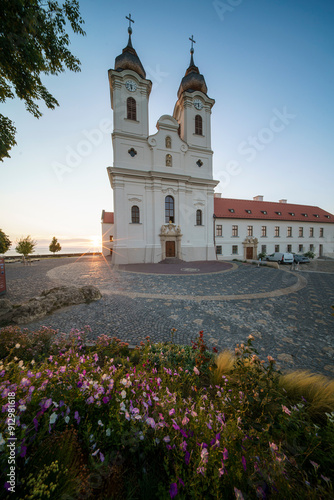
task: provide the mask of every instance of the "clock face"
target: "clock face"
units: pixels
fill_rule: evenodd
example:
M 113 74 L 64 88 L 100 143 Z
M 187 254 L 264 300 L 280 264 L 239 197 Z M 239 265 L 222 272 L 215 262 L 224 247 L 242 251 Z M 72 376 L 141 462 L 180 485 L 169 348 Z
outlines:
M 195 99 L 193 102 L 194 106 L 197 110 L 201 110 L 203 108 L 203 104 L 201 100 L 199 99 Z
M 127 80 L 125 84 L 126 87 L 128 91 L 132 92 L 136 91 L 137 87 L 137 84 L 132 80 Z

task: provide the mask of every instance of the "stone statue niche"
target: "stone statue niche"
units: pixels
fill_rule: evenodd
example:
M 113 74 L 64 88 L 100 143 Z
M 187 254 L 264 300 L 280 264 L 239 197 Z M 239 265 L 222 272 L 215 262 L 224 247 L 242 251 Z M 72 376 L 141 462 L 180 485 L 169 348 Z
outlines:
M 171 167 L 172 167 L 172 156 L 169 154 L 167 154 L 166 157 L 166 166 Z

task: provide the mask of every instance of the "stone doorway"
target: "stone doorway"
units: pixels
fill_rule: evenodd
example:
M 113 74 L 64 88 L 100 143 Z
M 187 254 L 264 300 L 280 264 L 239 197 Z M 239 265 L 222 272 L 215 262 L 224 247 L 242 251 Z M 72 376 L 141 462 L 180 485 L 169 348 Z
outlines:
M 166 241 L 166 258 L 171 258 L 175 257 L 175 241 Z
M 243 240 L 244 254 L 244 259 L 250 260 L 255 259 L 257 258 L 258 240 L 257 238 L 251 237 L 246 237 L 244 241 Z

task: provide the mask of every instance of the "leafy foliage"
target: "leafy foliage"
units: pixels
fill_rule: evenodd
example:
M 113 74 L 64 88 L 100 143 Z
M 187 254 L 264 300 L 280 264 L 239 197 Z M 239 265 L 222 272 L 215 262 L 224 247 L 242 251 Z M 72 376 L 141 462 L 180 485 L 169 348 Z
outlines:
M 24 101 L 27 111 L 39 118 L 42 114 L 36 101 L 42 100 L 49 109 L 53 109 L 58 105 L 57 101 L 42 83 L 40 75 L 57 75 L 67 69 L 75 72 L 80 71 L 80 61 L 68 49 L 70 42 L 69 36 L 66 30 L 66 24 L 69 23 L 74 33 L 86 35 L 81 26 L 84 22 L 80 15 L 78 0 L 65 0 L 63 4 L 59 4 L 57 0 L 2 0 L 0 4 L 0 104 L 16 96 Z M 6 117 L 0 115 L 1 130 L 0 135 L 0 161 L 9 156 L 8 152 L 15 143 L 15 128 L 12 122 Z
M 25 257 L 34 252 L 34 249 L 37 244 L 37 242 L 31 239 L 30 235 L 29 235 L 25 238 L 21 238 L 17 243 L 17 245 L 15 249 L 17 253 L 21 254 Z
M 309 252 L 304 253 L 304 256 L 309 258 L 310 259 L 314 259 L 315 257 L 315 253 L 311 251 L 307 251 Z
M 0 254 L 3 254 L 7 252 L 10 247 L 12 243 L 7 235 L 0 229 Z
M 50 245 L 49 246 L 49 251 L 55 253 L 60 251 L 61 249 L 61 247 L 56 237 L 53 237 L 53 238 Z

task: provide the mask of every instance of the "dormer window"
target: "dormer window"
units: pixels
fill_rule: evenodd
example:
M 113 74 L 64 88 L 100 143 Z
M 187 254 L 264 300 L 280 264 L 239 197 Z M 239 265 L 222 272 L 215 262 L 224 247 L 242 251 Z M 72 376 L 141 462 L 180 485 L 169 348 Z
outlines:
M 294 216 L 295 216 L 295 213 L 291 212 L 290 211 L 289 215 Z
M 280 211 L 278 211 L 274 213 L 278 214 L 276 215 L 282 215 Z
M 329 215 L 325 215 L 325 217 L 329 219 L 331 217 Z
M 313 214 L 315 218 L 316 217 L 319 218 L 319 215 L 317 214 Z
M 260 212 L 265 215 L 267 214 L 267 211 L 266 212 L 265 210 Z
M 246 213 L 251 214 L 252 213 L 251 210 L 245 210 Z
M 129 97 L 128 99 L 127 97 L 127 119 L 136 121 L 136 102 L 134 98 L 133 97 Z
M 200 115 L 196 115 L 195 118 L 195 135 L 203 135 L 203 130 L 202 117 Z
M 301 214 L 305 217 L 308 217 L 308 214 L 304 213 Z
M 229 209 L 229 212 L 234 213 L 236 211 L 233 209 Z

